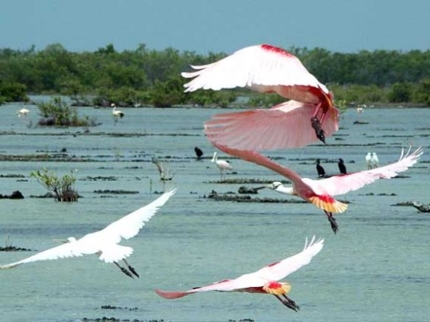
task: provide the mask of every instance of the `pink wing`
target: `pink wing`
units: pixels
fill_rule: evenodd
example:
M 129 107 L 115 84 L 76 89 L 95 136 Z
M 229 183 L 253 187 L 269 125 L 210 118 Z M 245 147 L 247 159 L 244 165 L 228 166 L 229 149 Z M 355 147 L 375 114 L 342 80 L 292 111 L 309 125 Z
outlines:
M 303 266 L 309 264 L 313 256 L 320 252 L 323 247 L 324 239 L 315 242 L 315 237 L 313 237 L 310 243 L 306 243 L 303 251 L 293 256 L 267 266 L 253 273 L 243 275 L 233 280 L 223 280 L 207 286 L 195 288 L 187 291 L 168 291 L 154 290 L 159 295 L 167 299 L 174 299 L 183 297 L 197 292 L 214 291 L 235 291 L 253 287 L 259 287 L 264 285 L 270 281 L 277 281 L 294 272 Z
M 321 100 L 318 97 L 318 92 L 323 92 L 329 94 L 328 89 L 315 78 L 303 65 L 298 58 L 286 51 L 280 48 L 268 45 L 257 45 L 244 48 L 214 63 L 202 66 L 191 66 L 196 70 L 192 72 L 185 72 L 181 74 L 184 78 L 195 78 L 185 85 L 187 93 L 201 89 L 207 89 L 218 90 L 239 87 L 247 87 L 260 92 L 275 92 L 284 97 L 310 103 L 317 103 Z M 316 92 L 308 91 L 309 87 L 316 89 Z
M 305 146 L 318 140 L 310 120 L 315 109 L 315 105 L 290 100 L 267 110 L 263 109 L 250 110 L 231 113 L 217 114 L 210 120 L 205 123 L 205 132 L 209 140 L 213 142 L 242 150 L 266 150 L 299 147 Z M 338 130 L 338 111 L 334 108 L 326 118 L 322 126 L 327 138 Z
M 326 179 L 316 180 L 307 179 L 307 183 L 312 186 L 316 185 L 319 186 L 331 195 L 337 195 L 344 194 L 350 191 L 354 191 L 359 189 L 366 185 L 370 184 L 379 179 L 389 179 L 398 175 L 398 173 L 406 171 L 407 169 L 415 164 L 423 153 L 423 149 L 420 147 L 410 154 L 410 148 L 405 155 L 403 149 L 398 162 L 381 167 L 369 170 L 343 175 L 334 176 Z M 313 181 L 312 185 L 309 181 Z

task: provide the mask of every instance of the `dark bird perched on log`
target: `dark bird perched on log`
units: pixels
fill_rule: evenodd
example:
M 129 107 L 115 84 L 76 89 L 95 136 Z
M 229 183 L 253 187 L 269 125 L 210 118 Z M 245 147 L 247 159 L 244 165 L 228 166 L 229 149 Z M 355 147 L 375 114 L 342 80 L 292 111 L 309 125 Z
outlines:
M 194 149 L 197 159 L 201 159 L 202 155 L 203 157 L 203 152 L 200 148 L 196 147 Z
M 340 158 L 338 163 L 338 167 L 341 174 L 347 174 L 347 170 L 345 164 L 344 165 L 344 160 L 341 158 Z
M 317 159 L 316 162 L 316 166 L 317 172 L 319 177 L 325 177 L 326 175 L 324 168 L 320 165 L 320 159 Z

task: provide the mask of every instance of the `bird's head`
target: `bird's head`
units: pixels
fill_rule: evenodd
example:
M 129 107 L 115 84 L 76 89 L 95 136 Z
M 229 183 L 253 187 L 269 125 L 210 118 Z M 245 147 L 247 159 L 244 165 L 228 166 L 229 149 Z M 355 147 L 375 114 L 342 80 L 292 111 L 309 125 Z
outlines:
M 341 158 L 339 158 L 339 161 L 340 163 L 344 163 L 344 160 Z
M 272 183 L 266 186 L 266 187 L 270 189 L 275 190 L 281 186 L 282 186 L 282 183 L 280 182 L 272 182 Z
M 318 164 L 320 164 L 320 159 L 316 159 L 315 163 Z

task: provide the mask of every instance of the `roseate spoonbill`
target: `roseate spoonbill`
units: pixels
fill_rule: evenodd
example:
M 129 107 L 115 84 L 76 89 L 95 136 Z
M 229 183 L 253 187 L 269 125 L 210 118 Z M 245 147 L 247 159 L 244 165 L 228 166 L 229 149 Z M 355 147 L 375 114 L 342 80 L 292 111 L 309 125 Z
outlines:
M 26 116 L 28 115 L 30 111 L 28 109 L 24 108 L 21 109 L 16 112 L 18 117 Z
M 316 162 L 316 166 L 317 172 L 319 177 L 325 177 L 326 173 L 325 174 L 325 170 L 320 164 L 320 159 L 317 159 Z
M 111 107 L 113 107 L 112 114 L 115 119 L 122 118 L 123 118 L 125 114 L 121 111 L 116 109 L 116 105 L 117 104 L 113 103 L 112 102 Z
M 373 169 L 379 166 L 379 159 L 376 153 L 374 152 L 368 152 L 365 158 L 368 169 Z
M 338 165 L 339 170 L 341 174 L 347 174 L 347 171 L 346 166 L 343 159 L 341 158 L 339 158 Z
M 343 212 L 347 209 L 347 205 L 334 199 L 333 196 L 344 194 L 348 192 L 357 190 L 379 179 L 388 179 L 394 177 L 400 172 L 406 171 L 410 167 L 415 164 L 424 151 L 420 147 L 410 154 L 411 147 L 405 155 L 403 148 L 398 162 L 370 170 L 334 176 L 325 179 L 315 180 L 300 177 L 296 172 L 273 161 L 255 151 L 233 149 L 222 145 L 214 144 L 217 148 L 226 153 L 256 164 L 261 165 L 276 172 L 292 181 L 292 187 L 286 187 L 279 183 L 273 183 L 267 187 L 272 189 L 278 192 L 297 196 L 313 204 L 324 211 L 335 234 L 338 230 L 338 226 L 332 213 L 339 213 Z
M 203 155 L 203 152 L 200 148 L 196 147 L 194 149 L 196 156 L 196 157 L 199 161 Z
M 79 239 L 72 237 L 67 238 L 64 244 L 41 252 L 22 260 L 6 265 L 0 265 L 0 269 L 8 269 L 16 267 L 20 265 L 37 261 L 54 260 L 63 258 L 76 257 L 89 254 L 95 254 L 99 255 L 99 259 L 107 263 L 113 263 L 120 268 L 123 273 L 130 277 L 139 276 L 135 269 L 129 265 L 125 259 L 133 253 L 133 248 L 125 246 L 119 245 L 120 239 L 129 239 L 137 235 L 139 231 L 144 225 L 148 221 L 155 215 L 159 208 L 165 204 L 176 192 L 176 188 L 172 188 L 151 203 L 131 213 L 112 223 L 103 229 L 99 231 L 88 234 Z M 118 264 L 121 259 L 127 267 L 126 269 Z
M 272 294 L 283 304 L 294 311 L 298 311 L 299 307 L 294 301 L 287 296 L 291 288 L 291 284 L 284 282 L 277 282 L 280 280 L 304 266 L 310 263 L 312 258 L 321 251 L 324 245 L 324 239 L 315 241 L 315 235 L 310 242 L 306 241 L 303 251 L 293 256 L 271 264 L 266 266 L 255 272 L 243 275 L 235 279 L 228 279 L 217 282 L 207 286 L 194 288 L 187 291 L 168 291 L 154 290 L 158 295 L 166 299 L 177 299 L 191 294 L 208 291 L 231 292 L 242 292 L 266 294 Z
M 247 47 L 238 51 L 227 57 L 211 64 L 200 66 L 191 66 L 195 71 L 180 74 L 185 78 L 195 78 L 185 85 L 185 92 L 191 92 L 201 89 L 207 89 L 218 90 L 239 87 L 246 87 L 256 91 L 266 93 L 275 92 L 285 98 L 293 100 L 275 106 L 270 109 L 259 109 L 216 115 L 210 120 L 205 123 L 205 131 L 209 140 L 238 149 L 261 150 L 301 147 L 319 140 L 325 143 L 325 137 L 332 135 L 338 128 L 338 111 L 334 106 L 332 95 L 325 86 L 316 79 L 303 65 L 297 57 L 285 50 L 266 44 Z
M 211 161 L 212 162 L 217 166 L 220 171 L 220 179 L 222 182 L 223 178 L 223 172 L 227 170 L 231 170 L 233 169 L 232 167 L 227 161 L 218 159 L 217 152 L 214 152 L 213 157 Z

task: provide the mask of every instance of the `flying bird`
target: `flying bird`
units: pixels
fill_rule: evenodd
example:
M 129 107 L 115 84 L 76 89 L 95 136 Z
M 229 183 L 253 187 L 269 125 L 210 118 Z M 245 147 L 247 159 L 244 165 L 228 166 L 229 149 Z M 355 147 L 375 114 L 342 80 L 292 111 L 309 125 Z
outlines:
M 319 177 L 325 177 L 326 173 L 325 174 L 325 170 L 320 164 L 320 159 L 317 159 L 316 162 L 316 166 L 317 172 Z
M 218 159 L 217 152 L 214 152 L 213 157 L 211 161 L 212 163 L 216 163 L 215 164 L 220 171 L 220 179 L 222 182 L 223 178 L 223 172 L 227 170 L 232 170 L 233 168 L 227 161 Z
M 379 159 L 376 153 L 374 152 L 368 152 L 365 158 L 368 170 L 369 169 L 373 169 L 379 167 Z
M 210 141 L 242 150 L 265 150 L 301 147 L 319 140 L 325 143 L 325 138 L 338 130 L 338 119 L 339 113 L 334 105 L 332 95 L 326 87 L 321 83 L 308 71 L 297 57 L 285 50 L 266 44 L 244 48 L 216 62 L 201 66 L 191 66 L 195 71 L 180 74 L 185 78 L 194 78 L 184 86 L 186 92 L 191 92 L 201 89 L 221 90 L 235 88 L 249 88 L 258 92 L 267 93 L 275 92 L 285 98 L 291 100 L 268 109 L 259 109 L 215 115 L 212 119 L 205 123 L 205 133 Z
M 338 165 L 339 170 L 341 174 L 347 174 L 347 171 L 346 166 L 343 159 L 341 158 L 339 158 Z
M 65 243 L 61 245 L 41 252 L 22 260 L 6 265 L 0 265 L 0 269 L 8 269 L 16 267 L 20 265 L 38 261 L 51 260 L 73 257 L 78 257 L 89 254 L 97 254 L 100 260 L 106 263 L 113 263 L 126 275 L 133 278 L 133 276 L 140 277 L 136 271 L 126 260 L 133 252 L 133 248 L 126 246 L 119 245 L 121 239 L 129 239 L 137 235 L 139 231 L 144 225 L 148 221 L 155 215 L 159 208 L 165 204 L 176 192 L 176 188 L 172 188 L 157 199 L 151 203 L 131 213 L 112 223 L 103 229 L 99 231 L 88 234 L 79 239 L 70 236 Z M 122 267 L 118 262 L 122 260 L 127 267 Z
M 284 282 L 277 282 L 280 280 L 301 268 L 301 267 L 310 263 L 313 257 L 321 251 L 324 245 L 324 239 L 315 241 L 315 235 L 308 245 L 307 238 L 303 251 L 293 256 L 271 264 L 266 266 L 255 272 L 243 275 L 235 279 L 228 279 L 217 282 L 207 286 L 194 288 L 187 291 L 168 291 L 154 290 L 158 295 L 166 299 L 175 299 L 196 293 L 208 291 L 231 292 L 242 292 L 266 294 L 272 294 L 283 304 L 294 311 L 298 311 L 299 307 L 294 301 L 287 296 L 291 288 L 291 284 Z
M 348 192 L 357 190 L 379 179 L 389 179 L 406 170 L 415 164 L 423 153 L 421 146 L 411 153 L 411 147 L 405 155 L 403 148 L 398 162 L 370 170 L 334 176 L 325 179 L 315 180 L 300 177 L 296 172 L 273 161 L 255 151 L 233 149 L 225 146 L 214 144 L 217 148 L 226 153 L 256 164 L 261 165 L 276 172 L 292 181 L 292 187 L 286 187 L 279 182 L 275 182 L 267 186 L 269 188 L 278 192 L 291 195 L 295 195 L 311 203 L 324 211 L 330 223 L 333 232 L 336 233 L 339 229 L 335 219 L 332 213 L 342 213 L 347 209 L 347 205 L 335 199 L 333 196 L 344 194 Z
M 115 119 L 122 118 L 123 118 L 125 114 L 121 111 L 116 109 L 116 105 L 117 104 L 113 103 L 112 102 L 111 107 L 113 107 L 112 112 L 112 114 Z
M 30 111 L 28 109 L 24 108 L 21 109 L 16 112 L 18 117 L 26 116 L 28 115 Z

